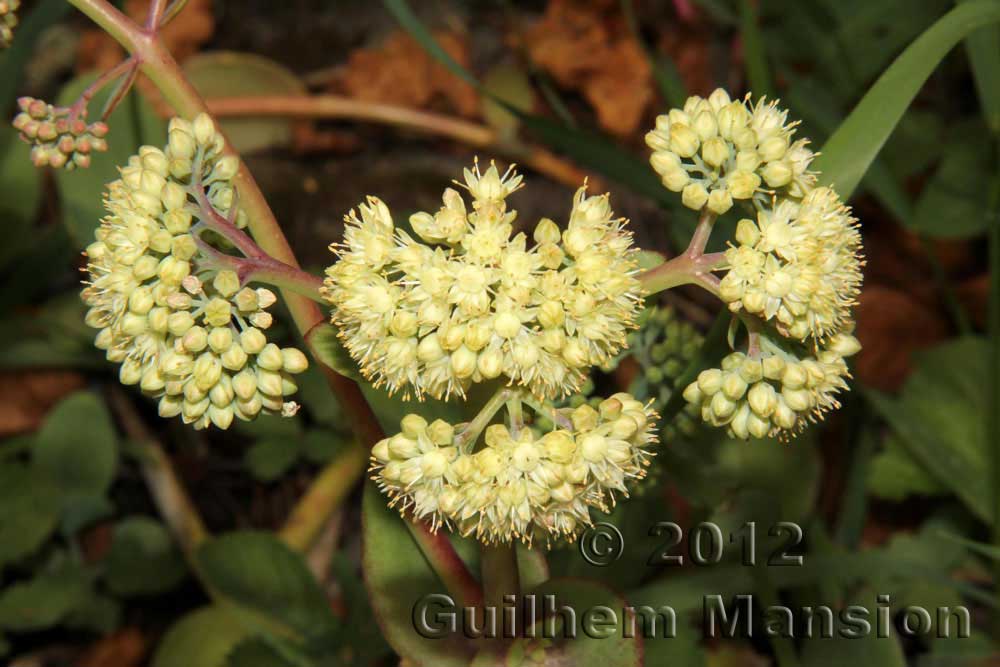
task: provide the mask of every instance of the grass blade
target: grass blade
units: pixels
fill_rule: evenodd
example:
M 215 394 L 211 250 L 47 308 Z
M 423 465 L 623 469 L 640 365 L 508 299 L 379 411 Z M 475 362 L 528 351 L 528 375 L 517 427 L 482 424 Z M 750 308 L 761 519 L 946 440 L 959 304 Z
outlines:
M 956 7 L 939 20 L 908 47 L 880 77 L 822 149 L 822 154 L 813 164 L 822 174 L 821 181 L 834 187 L 846 200 L 852 194 L 885 142 L 924 83 L 947 53 L 960 41 L 979 28 L 1000 21 L 1000 3 L 996 0 L 972 0 Z

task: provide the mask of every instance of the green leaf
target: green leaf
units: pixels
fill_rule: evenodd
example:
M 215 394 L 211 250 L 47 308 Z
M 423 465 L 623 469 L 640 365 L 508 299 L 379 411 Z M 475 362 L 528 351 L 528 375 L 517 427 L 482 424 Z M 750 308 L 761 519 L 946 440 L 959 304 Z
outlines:
M 305 340 L 312 354 L 323 364 L 340 374 L 356 380 L 361 379 L 356 362 L 351 358 L 347 350 L 343 346 L 337 334 L 337 329 L 329 323 L 323 323 L 312 328 L 305 336 Z
M 1000 20 L 1000 3 L 995 0 L 973 0 L 958 6 L 938 21 L 907 48 L 882 75 L 824 146 L 813 167 L 822 173 L 822 182 L 835 188 L 845 199 L 849 198 L 883 145 L 926 80 L 944 57 L 956 44 L 976 29 Z
M 306 87 L 293 72 L 276 62 L 256 54 L 223 51 L 201 53 L 187 60 L 184 65 L 184 71 L 188 79 L 199 93 L 207 98 L 274 96 L 302 96 L 307 94 Z M 286 146 L 292 142 L 294 121 L 287 118 L 276 117 L 272 118 L 226 118 L 221 121 L 222 129 L 235 149 L 242 154 L 277 146 Z
M 20 559 L 36 551 L 57 527 L 62 500 L 58 489 L 46 475 L 26 465 L 15 462 L 0 464 L 0 566 Z
M 90 167 L 71 171 L 55 170 L 55 179 L 61 202 L 64 221 L 77 247 L 83 248 L 94 240 L 94 232 L 105 212 L 102 201 L 102 193 L 106 185 L 119 177 L 118 168 L 125 165 L 141 144 L 163 145 L 166 132 L 165 123 L 133 89 L 107 120 L 110 129 L 107 139 L 109 148 L 107 152 L 93 154 Z M 58 97 L 57 105 L 70 106 L 94 79 L 95 75 L 86 75 L 73 80 L 63 88 Z M 95 95 L 89 106 L 94 116 L 102 109 L 110 93 L 109 87 Z
M 568 664 L 577 667 L 637 667 L 643 665 L 643 642 L 638 631 L 635 638 L 624 638 L 628 621 L 625 610 L 630 606 L 624 597 L 606 586 L 585 580 L 561 578 L 555 578 L 531 591 L 541 600 L 554 595 L 556 609 L 566 606 L 576 610 L 576 638 L 557 645 L 558 657 L 553 656 L 552 664 Z M 556 638 L 564 634 L 557 629 Z
M 420 635 L 416 630 L 413 617 L 415 604 L 431 595 L 442 595 L 448 592 L 431 569 L 397 512 L 387 507 L 385 499 L 371 482 L 365 485 L 362 509 L 362 564 L 374 616 L 385 638 L 399 655 L 419 664 L 437 667 L 466 667 L 469 663 L 468 649 L 463 638 L 450 634 L 440 639 L 430 639 Z
M 103 634 L 109 634 L 120 627 L 122 618 L 122 603 L 115 598 L 97 593 L 91 590 L 79 604 L 62 620 L 65 626 L 72 629 L 80 629 Z
M 196 559 L 206 582 L 236 604 L 278 622 L 306 638 L 324 637 L 337 631 L 338 624 L 330 609 L 329 602 L 302 558 L 270 533 L 246 531 L 227 534 L 213 539 L 198 549 Z
M 42 572 L 29 581 L 8 586 L 0 594 L 0 628 L 17 631 L 40 630 L 54 626 L 85 600 L 90 589 L 91 578 L 82 568 L 65 560 L 51 570 Z
M 739 0 L 741 23 L 741 33 L 748 80 L 755 97 L 766 96 L 773 96 L 773 87 L 766 52 L 758 23 L 758 18 L 755 4 L 749 0 Z
M 1000 135 L 1000 28 L 988 25 L 970 34 L 966 40 L 965 45 L 971 64 L 977 91 L 984 118 L 991 132 L 995 135 Z M 970 0 L 959 0 L 959 2 L 967 2 Z
M 541 549 L 529 547 L 521 543 L 517 543 L 516 550 L 520 585 L 522 590 L 526 591 L 541 585 L 550 579 L 550 569 L 545 554 Z
M 901 501 L 912 495 L 939 496 L 948 493 L 948 489 L 915 461 L 900 442 L 898 436 L 887 438 L 884 450 L 875 456 L 871 461 L 867 483 L 868 488 L 873 495 L 887 500 Z
M 227 667 L 300 667 L 303 663 L 285 658 L 277 648 L 270 642 L 261 638 L 254 637 L 243 641 L 232 650 L 227 657 L 226 663 Z
M 27 231 L 31 228 L 41 197 L 41 171 L 34 167 L 29 157 L 30 149 L 28 145 L 18 140 L 16 130 L 6 124 L 0 127 L 0 216 L 4 222 L 9 241 L 0 250 L 0 265 L 5 265 L 17 256 L 18 251 L 33 240 Z
M 872 389 L 863 390 L 875 409 L 895 431 L 909 456 L 929 474 L 958 497 L 974 515 L 984 522 L 990 522 L 993 515 L 988 478 L 982 471 L 986 469 L 989 458 L 982 416 L 986 409 L 986 398 L 982 390 L 986 383 L 988 344 L 983 338 L 967 337 L 951 341 L 919 355 L 916 368 L 904 386 L 901 396 L 896 400 Z
M 372 622 L 374 612 L 357 564 L 345 551 L 334 555 L 331 564 L 331 573 L 335 578 L 340 587 L 348 613 L 339 644 L 329 649 L 328 653 L 340 655 L 345 664 L 351 663 L 350 657 L 356 665 L 380 664 L 393 651 L 382 635 L 377 623 Z
M 916 205 L 916 213 L 910 226 L 915 231 L 938 238 L 966 238 L 984 232 L 989 224 L 989 217 L 983 213 L 988 208 L 991 162 L 990 155 L 983 148 L 983 137 L 987 132 L 979 120 L 971 123 L 962 123 L 952 128 L 945 140 L 946 152 L 935 173 L 924 188 Z
M 102 495 L 74 495 L 65 505 L 60 524 L 60 532 L 67 537 L 72 537 L 84 528 L 112 515 L 115 510 L 114 504 L 106 497 Z
M 880 667 L 906 667 L 907 663 L 895 631 L 889 628 L 889 637 L 884 638 L 876 636 L 873 632 L 857 637 L 842 637 L 835 631 L 834 637 L 829 639 L 813 637 L 802 641 L 801 662 L 803 667 L 841 667 L 852 664 L 863 665 L 876 665 Z M 871 596 L 860 599 L 860 604 L 870 601 Z
M 186 575 L 186 567 L 183 558 L 170 533 L 162 523 L 152 518 L 136 516 L 121 520 L 114 528 L 111 547 L 104 563 L 106 569 L 105 580 L 111 592 L 121 596 L 152 595 L 165 592 L 175 587 Z
M 293 466 L 300 456 L 300 448 L 298 438 L 293 439 L 264 439 L 257 442 L 245 452 L 244 462 L 249 470 L 257 479 L 268 482 L 279 478 Z
M 332 460 L 344 447 L 344 437 L 340 434 L 324 429 L 310 429 L 304 436 L 301 442 L 301 453 L 309 461 L 316 464 L 325 464 Z
M 218 606 L 207 606 L 190 613 L 183 617 L 170 628 L 157 648 L 152 661 L 152 667 L 227 667 L 227 657 L 234 648 L 253 634 L 249 627 L 243 624 L 237 614 L 229 608 Z
M 115 431 L 105 405 L 92 393 L 80 391 L 64 399 L 49 413 L 37 436 L 32 462 L 36 469 L 47 474 L 67 496 L 99 496 L 105 493 L 114 477 L 118 460 L 118 445 Z

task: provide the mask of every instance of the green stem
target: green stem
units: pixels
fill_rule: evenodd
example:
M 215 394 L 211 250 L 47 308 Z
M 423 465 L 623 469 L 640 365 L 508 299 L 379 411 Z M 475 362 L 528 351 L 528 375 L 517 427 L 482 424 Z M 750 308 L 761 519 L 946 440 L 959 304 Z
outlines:
M 519 394 L 517 390 L 502 388 L 496 391 L 479 412 L 466 426 L 456 438 L 455 443 L 460 451 L 464 451 L 477 440 L 479 436 L 500 409 L 513 397 Z
M 309 549 L 334 511 L 338 508 L 354 486 L 354 480 L 364 472 L 368 459 L 368 449 L 359 443 L 354 442 L 319 472 L 307 491 L 297 502 L 280 531 L 280 538 L 294 549 L 301 551 Z
M 725 264 L 725 258 L 723 253 L 715 253 L 697 256 L 691 256 L 686 252 L 640 274 L 639 279 L 647 295 L 651 295 L 672 288 L 688 284 L 695 284 L 717 296 L 719 292 L 719 280 L 711 273 Z
M 572 430 L 573 428 L 571 420 L 567 417 L 559 413 L 555 407 L 549 404 L 540 402 L 530 395 L 525 395 L 522 400 L 539 415 L 543 415 L 552 421 L 558 427 L 563 429 Z

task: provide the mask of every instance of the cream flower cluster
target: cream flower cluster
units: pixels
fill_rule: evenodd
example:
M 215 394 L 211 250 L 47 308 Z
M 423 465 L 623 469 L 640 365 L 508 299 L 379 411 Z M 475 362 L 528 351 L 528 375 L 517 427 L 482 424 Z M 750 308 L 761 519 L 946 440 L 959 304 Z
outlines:
M 696 381 L 685 387 L 684 396 L 689 403 L 699 406 L 704 421 L 716 426 L 726 426 L 729 436 L 744 439 L 782 436 L 798 433 L 809 423 L 821 419 L 825 412 L 840 407 L 835 394 L 847 388 L 846 379 L 849 375 L 845 358 L 855 354 L 862 348 L 855 337 L 847 333 L 839 333 L 829 339 L 815 355 L 800 359 L 776 347 L 752 356 L 739 352 L 732 353 L 723 360 L 721 369 L 715 368 L 702 371 Z
M 22 97 L 17 100 L 20 111 L 13 121 L 13 127 L 19 131 L 22 140 L 32 145 L 31 158 L 36 167 L 48 166 L 70 170 L 89 167 L 91 160 L 91 153 L 107 151 L 106 137 L 108 130 L 107 124 L 100 121 L 88 124 L 84 119 L 70 118 L 70 108 L 53 106 L 38 98 Z
M 641 303 L 634 248 L 623 219 L 615 218 L 607 196 L 587 196 L 583 187 L 575 195 L 567 228 L 561 233 L 554 222 L 545 218 L 535 227 L 531 243 L 522 232 L 511 237 L 516 212 L 507 208 L 506 198 L 521 186 L 521 177 L 510 170 L 502 176 L 493 164 L 483 173 L 476 167 L 465 170 L 463 186 L 473 198 L 470 207 L 455 189 L 445 190 L 442 208 L 435 213 L 417 213 L 409 219 L 417 239 L 395 226 L 386 204 L 373 197 L 348 215 L 344 243 L 330 247 L 339 258 L 327 271 L 324 294 L 333 307 L 332 317 L 347 350 L 374 385 L 435 398 L 464 394 L 470 384 L 504 376 L 513 384 L 528 387 L 536 396 L 557 397 L 577 390 L 591 366 L 607 364 L 624 345 Z
M 272 291 L 242 286 L 236 272 L 199 266 L 199 221 L 210 213 L 198 206 L 196 189 L 207 185 L 220 214 L 231 214 L 223 204 L 233 204 L 232 179 L 239 165 L 235 158 L 222 156 L 223 140 L 204 113 L 192 122 L 174 118 L 169 125 L 169 143 L 163 150 L 146 145 L 120 170 L 121 178 L 108 186 L 104 204 L 108 214 L 95 232 L 96 240 L 86 249 L 88 278 L 81 296 L 89 307 L 85 322 L 99 331 L 95 342 L 111 362 L 121 363 L 119 378 L 126 385 L 138 385 L 146 393 L 159 399 L 159 413 L 165 417 L 177 416 L 201 429 L 211 424 L 226 429 L 236 417 L 249 421 L 261 413 L 293 414 L 298 405 L 285 399 L 297 389 L 291 375 L 304 371 L 308 362 L 301 351 L 269 343 L 265 332 L 273 320 L 266 309 L 276 301 Z
M 812 337 L 821 339 L 839 330 L 848 322 L 862 283 L 861 237 L 855 219 L 833 190 L 820 187 L 809 191 L 801 201 L 785 199 L 759 211 L 756 222 L 746 218 L 739 222 L 736 235 L 737 245 L 725 251 L 729 270 L 720 283 L 720 295 L 733 311 L 745 310 L 766 320 L 773 320 L 784 335 L 800 340 Z
M 527 426 L 512 428 L 498 423 L 485 428 L 484 445 L 477 452 L 462 425 L 455 427 L 440 420 L 430 423 L 414 413 L 403 419 L 400 433 L 375 444 L 372 457 L 373 478 L 401 511 L 429 521 L 435 530 L 442 525 L 455 526 L 463 535 L 471 535 L 485 543 L 509 543 L 517 539 L 530 544 L 536 537 L 549 543 L 560 539 L 573 540 L 591 522 L 590 509 L 608 511 L 619 495 L 628 496 L 628 482 L 644 477 L 656 440 L 654 410 L 623 392 L 601 402 L 597 410 L 586 404 L 574 409 L 563 409 L 555 416 L 557 428 L 542 434 Z
M 0 50 L 8 48 L 12 42 L 14 37 L 14 30 L 18 23 L 18 18 L 16 13 L 20 6 L 20 0 L 0 0 Z
M 646 143 L 653 150 L 649 161 L 669 190 L 681 193 L 684 205 L 695 210 L 706 208 L 719 216 L 728 211 L 736 200 L 765 200 L 775 193 L 784 196 L 801 197 L 814 185 L 816 176 L 808 170 L 814 154 L 808 147 L 808 139 L 794 139 L 796 123 L 788 123 L 786 110 L 779 109 L 775 101 L 768 102 L 763 98 L 752 104 L 749 95 L 743 100 L 732 100 L 724 90 L 716 89 L 707 100 L 696 95 L 689 98 L 682 109 L 675 109 L 656 118 L 656 127 L 646 135 Z

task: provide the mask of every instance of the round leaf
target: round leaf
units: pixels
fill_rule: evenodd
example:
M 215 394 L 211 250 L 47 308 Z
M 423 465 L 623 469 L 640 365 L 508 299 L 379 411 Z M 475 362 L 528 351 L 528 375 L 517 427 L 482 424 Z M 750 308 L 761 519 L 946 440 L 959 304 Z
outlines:
M 241 623 L 237 615 L 232 611 L 223 607 L 209 606 L 195 611 L 183 617 L 170 628 L 159 645 L 152 661 L 152 667 L 226 667 L 227 657 L 233 649 L 252 634 L 250 629 Z
M 111 591 L 119 595 L 146 595 L 160 593 L 171 589 L 185 576 L 186 568 L 183 559 L 170 534 L 160 522 L 147 517 L 129 517 L 117 524 L 114 529 L 111 548 L 106 559 L 106 581 Z
M 336 632 L 338 625 L 331 611 L 328 600 L 304 562 L 303 558 L 270 533 L 248 531 L 232 533 L 211 540 L 197 551 L 196 560 L 207 583 L 236 604 L 278 622 L 306 638 L 313 638 L 327 636 Z
M 87 496 L 103 495 L 113 479 L 117 465 L 118 451 L 115 431 L 105 406 L 92 393 L 78 392 L 61 401 L 49 414 L 39 432 L 36 440 L 33 461 L 35 467 L 49 476 L 63 492 L 70 495 Z

